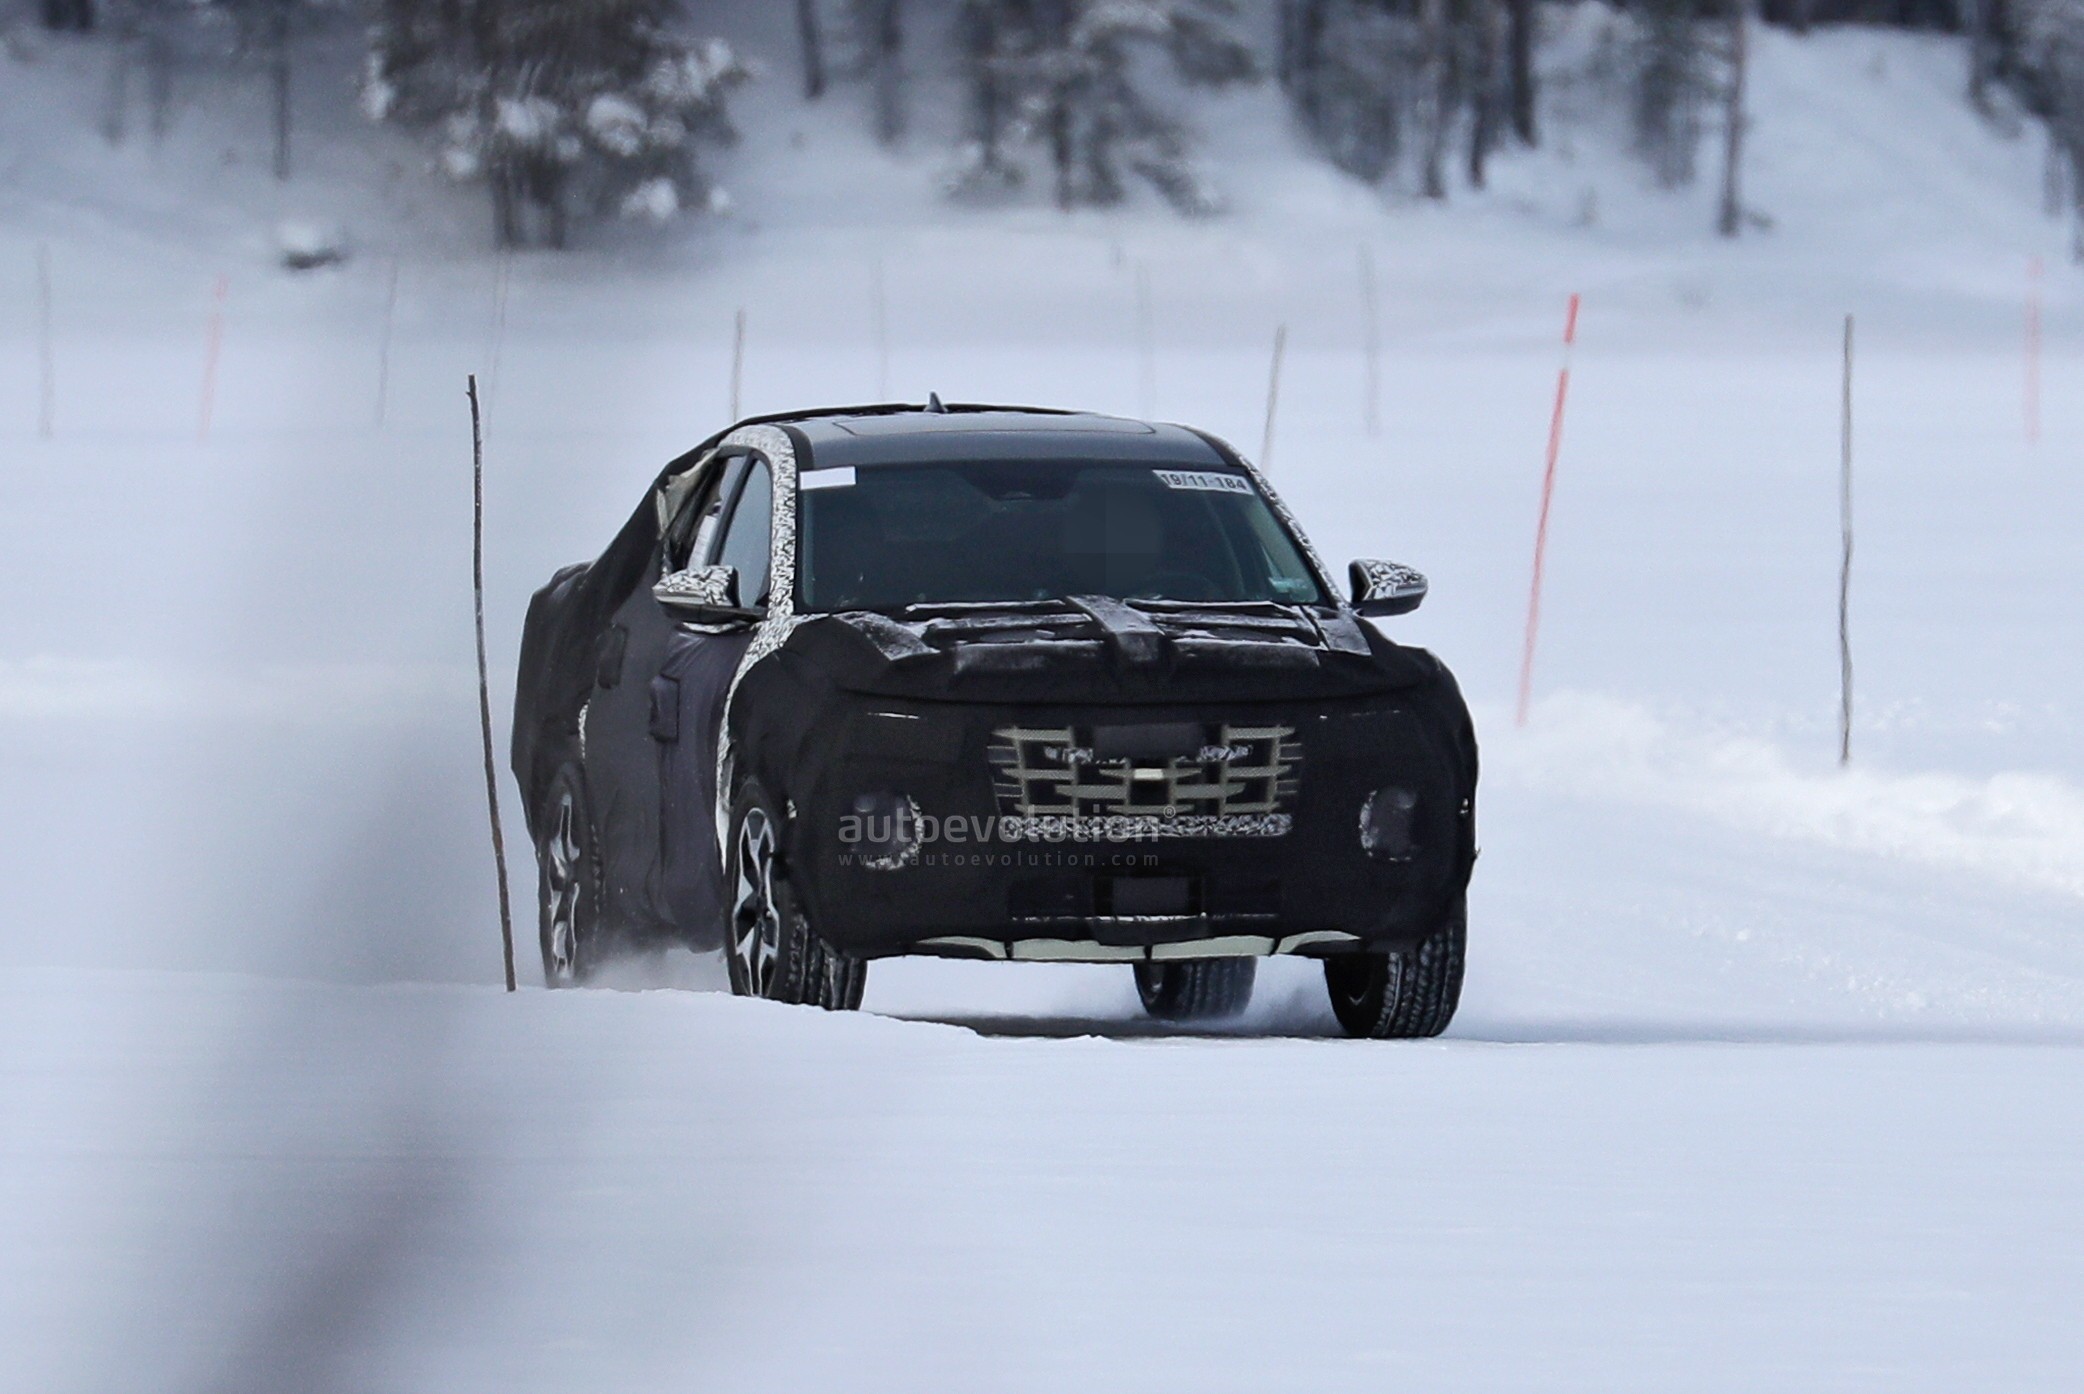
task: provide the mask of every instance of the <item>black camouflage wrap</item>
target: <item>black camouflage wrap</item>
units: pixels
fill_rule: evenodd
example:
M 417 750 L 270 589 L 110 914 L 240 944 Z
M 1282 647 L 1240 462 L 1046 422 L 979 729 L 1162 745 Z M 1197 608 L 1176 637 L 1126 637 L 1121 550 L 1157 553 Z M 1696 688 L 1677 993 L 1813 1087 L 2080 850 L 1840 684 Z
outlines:
M 634 933 L 715 947 L 726 913 L 717 811 L 747 777 L 786 803 L 783 861 L 821 936 L 864 957 L 916 952 L 1022 958 L 1021 944 L 1048 942 L 1055 957 L 1179 954 L 1223 942 L 1230 952 L 1327 953 L 1408 946 L 1436 929 L 1466 886 L 1475 855 L 1476 739 L 1454 678 L 1429 652 L 1393 643 L 1347 606 L 1128 604 L 1103 597 L 905 613 L 796 614 L 793 607 L 795 473 L 836 464 L 1037 452 L 1253 470 L 1219 440 L 1170 427 L 1128 440 L 1082 424 L 1110 419 L 970 407 L 977 428 L 930 420 L 912 434 L 919 408 L 864 408 L 743 422 L 671 464 L 653 492 L 732 447 L 756 448 L 775 470 L 774 604 L 758 625 L 721 634 L 673 624 L 656 663 L 605 688 L 616 615 L 639 615 L 659 579 L 659 511 L 650 494 L 597 562 L 560 571 L 530 604 L 516 695 L 513 761 L 534 833 L 553 774 L 568 763 L 656 780 L 656 809 L 595 809 L 611 913 Z M 862 798 L 927 814 L 941 836 L 893 855 L 845 838 Z M 627 683 L 642 683 L 649 720 L 616 724 L 615 750 L 588 707 L 636 700 Z M 831 428 L 831 417 L 888 416 L 866 445 Z M 1337 593 L 1287 511 L 1258 480 L 1325 586 Z

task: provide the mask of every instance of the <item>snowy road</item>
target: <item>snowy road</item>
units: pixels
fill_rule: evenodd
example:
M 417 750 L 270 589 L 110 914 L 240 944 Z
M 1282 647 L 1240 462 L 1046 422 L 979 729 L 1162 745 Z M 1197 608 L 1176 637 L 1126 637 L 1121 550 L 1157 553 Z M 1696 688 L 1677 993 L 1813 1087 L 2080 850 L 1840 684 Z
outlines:
M 1617 1027 L 1608 1038 L 1501 1045 L 1528 1025 L 1484 1016 L 1466 1038 L 1399 1048 L 1311 1039 L 1063 1040 L 883 1019 L 830 1017 L 700 993 L 501 994 L 482 988 L 342 988 L 175 976 L 35 972 L 0 990 L 9 1058 L 38 1061 L 36 1077 L 7 1079 L 0 1281 L 16 1331 L 65 1334 L 15 1344 L 10 1388 L 444 1389 L 1378 1389 L 1923 1389 L 2072 1387 L 2083 1357 L 2084 1219 L 2076 1203 L 2084 1058 L 2075 1039 L 2023 1044 L 2013 1031 L 1799 1030 L 1800 1044 L 1717 1042 L 1695 1028 Z

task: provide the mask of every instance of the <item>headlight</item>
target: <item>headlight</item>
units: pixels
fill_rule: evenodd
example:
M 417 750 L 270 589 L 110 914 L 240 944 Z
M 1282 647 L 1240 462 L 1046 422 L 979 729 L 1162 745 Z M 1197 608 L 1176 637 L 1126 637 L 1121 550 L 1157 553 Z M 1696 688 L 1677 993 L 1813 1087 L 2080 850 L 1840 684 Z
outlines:
M 906 867 L 917 861 L 920 848 L 922 817 L 918 804 L 907 795 L 887 790 L 857 794 L 852 801 L 850 815 L 842 820 L 841 837 L 855 864 L 870 869 L 888 871 Z
M 1360 843 L 1369 854 L 1383 860 L 1396 861 L 1410 860 L 1415 851 L 1413 835 L 1418 799 L 1414 791 L 1395 786 L 1386 786 L 1377 790 L 1364 801 L 1359 814 Z

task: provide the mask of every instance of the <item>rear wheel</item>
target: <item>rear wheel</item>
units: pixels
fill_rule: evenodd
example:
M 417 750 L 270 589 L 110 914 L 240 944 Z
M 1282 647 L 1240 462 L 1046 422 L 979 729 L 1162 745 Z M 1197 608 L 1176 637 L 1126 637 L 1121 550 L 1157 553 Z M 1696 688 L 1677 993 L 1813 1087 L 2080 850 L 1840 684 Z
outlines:
M 733 994 L 850 1011 L 859 1005 L 865 986 L 866 962 L 823 943 L 788 880 L 782 854 L 782 826 L 774 805 L 757 783 L 748 783 L 733 804 L 727 871 L 731 892 L 730 917 L 726 929 L 725 957 Z
M 1463 975 L 1466 938 L 1466 904 L 1459 896 L 1441 928 L 1412 948 L 1396 954 L 1365 953 L 1326 959 L 1325 978 L 1335 1015 L 1349 1035 L 1379 1039 L 1435 1037 L 1446 1029 L 1457 1008 Z
M 1135 978 L 1139 996 L 1147 1013 L 1155 1019 L 1171 1021 L 1211 1020 L 1237 1015 L 1248 1006 L 1256 976 L 1256 958 L 1218 958 L 1141 962 L 1135 965 Z

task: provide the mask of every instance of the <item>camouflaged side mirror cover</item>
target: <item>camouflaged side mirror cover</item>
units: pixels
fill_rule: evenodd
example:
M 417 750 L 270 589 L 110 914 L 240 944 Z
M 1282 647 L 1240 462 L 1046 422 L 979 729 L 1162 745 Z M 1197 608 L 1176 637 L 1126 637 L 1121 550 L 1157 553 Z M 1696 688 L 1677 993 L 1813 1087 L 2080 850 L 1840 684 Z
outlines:
M 1355 560 L 1349 568 L 1352 590 L 1352 603 L 1356 612 L 1366 617 L 1385 617 L 1405 614 L 1417 609 L 1428 593 L 1427 578 L 1415 569 L 1398 563 L 1378 560 Z
M 755 618 L 758 612 L 741 604 L 739 596 L 739 578 L 736 568 L 722 564 L 689 568 L 668 574 L 651 589 L 655 600 L 677 619 L 699 622 L 714 622 Z

